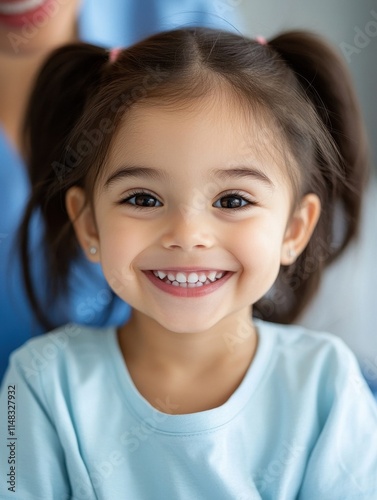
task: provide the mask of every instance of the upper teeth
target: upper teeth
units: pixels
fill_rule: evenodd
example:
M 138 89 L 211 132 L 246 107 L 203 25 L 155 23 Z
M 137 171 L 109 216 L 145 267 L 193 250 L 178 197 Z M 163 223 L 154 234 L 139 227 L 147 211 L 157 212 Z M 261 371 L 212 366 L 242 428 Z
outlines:
M 160 271 L 153 271 L 154 275 L 162 280 L 166 278 L 172 283 L 175 281 L 178 283 L 188 283 L 193 284 L 199 282 L 204 283 L 208 280 L 212 282 L 222 277 L 226 273 L 221 271 L 205 271 L 185 273 L 186 272 L 180 272 L 166 271 L 168 272 Z

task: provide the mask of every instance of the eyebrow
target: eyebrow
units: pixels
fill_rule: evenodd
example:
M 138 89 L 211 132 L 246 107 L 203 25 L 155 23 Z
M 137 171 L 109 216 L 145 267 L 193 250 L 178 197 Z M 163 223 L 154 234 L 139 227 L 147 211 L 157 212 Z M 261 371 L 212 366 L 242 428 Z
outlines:
M 106 189 L 118 181 L 126 178 L 135 177 L 142 177 L 157 180 L 168 180 L 168 175 L 163 170 L 140 166 L 122 166 L 109 176 L 105 182 L 104 186 Z M 264 183 L 270 187 L 274 187 L 274 184 L 268 176 L 260 170 L 254 167 L 239 166 L 241 167 L 237 167 L 228 169 L 215 169 L 211 170 L 211 175 L 221 179 L 226 180 L 234 178 L 252 178 Z
M 256 180 L 260 181 L 264 183 L 270 187 L 274 187 L 274 183 L 272 181 L 266 174 L 257 168 L 253 167 L 240 166 L 228 169 L 218 169 L 212 170 L 213 175 L 220 178 L 225 180 L 235 178 L 246 178 L 250 177 Z
M 105 188 L 109 188 L 113 184 L 119 180 L 132 177 L 142 177 L 157 180 L 167 180 L 167 174 L 163 171 L 158 169 L 139 166 L 123 166 L 118 169 L 112 174 L 107 179 L 104 185 Z

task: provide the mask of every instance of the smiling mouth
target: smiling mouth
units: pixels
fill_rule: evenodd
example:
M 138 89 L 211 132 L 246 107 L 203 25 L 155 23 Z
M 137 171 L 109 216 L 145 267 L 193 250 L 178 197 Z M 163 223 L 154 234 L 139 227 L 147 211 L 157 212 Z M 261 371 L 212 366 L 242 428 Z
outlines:
M 151 271 L 156 278 L 169 285 L 182 288 L 197 288 L 212 284 L 225 276 L 229 272 L 227 271 L 214 270 L 210 271 L 181 272 L 153 270 Z

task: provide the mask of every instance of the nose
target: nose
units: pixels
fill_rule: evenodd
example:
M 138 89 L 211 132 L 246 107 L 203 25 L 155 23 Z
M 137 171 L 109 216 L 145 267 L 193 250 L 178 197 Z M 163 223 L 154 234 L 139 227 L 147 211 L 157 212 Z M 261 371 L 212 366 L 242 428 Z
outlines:
M 213 228 L 211 230 L 211 225 L 207 218 L 204 214 L 197 215 L 189 214 L 189 216 L 184 212 L 171 214 L 166 222 L 161 240 L 163 247 L 167 249 L 180 249 L 186 252 L 188 252 L 194 249 L 204 249 L 212 247 L 215 241 Z

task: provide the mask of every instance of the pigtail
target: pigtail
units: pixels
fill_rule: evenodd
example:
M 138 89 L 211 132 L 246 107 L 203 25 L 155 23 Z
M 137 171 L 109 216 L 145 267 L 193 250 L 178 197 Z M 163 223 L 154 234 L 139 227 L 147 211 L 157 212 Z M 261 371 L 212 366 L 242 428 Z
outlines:
M 338 197 L 337 201 L 340 206 L 345 224 L 343 234 L 329 258 L 329 262 L 340 254 L 347 245 L 358 233 L 362 196 L 369 173 L 369 165 L 367 141 L 361 114 L 349 72 L 345 64 L 339 55 L 319 37 L 309 33 L 296 31 L 285 33 L 271 40 L 269 44 L 284 60 L 294 72 L 303 90 L 314 105 L 318 114 L 331 135 L 340 155 L 345 179 L 336 186 Z
M 108 52 L 104 49 L 82 43 L 76 43 L 57 49 L 49 56 L 39 74 L 29 101 L 24 126 L 24 150 L 31 186 L 31 197 L 28 203 L 20 229 L 20 240 L 23 275 L 28 297 L 38 319 L 45 328 L 49 329 L 55 326 L 49 319 L 39 303 L 32 278 L 30 252 L 31 252 L 30 229 L 33 217 L 40 212 L 44 225 L 44 232 L 41 246 L 32 251 L 44 252 L 49 282 L 46 291 L 51 298 L 65 288 L 70 262 L 76 255 L 79 248 L 65 208 L 65 194 L 67 189 L 63 187 L 65 175 L 64 166 L 64 155 L 70 154 L 75 155 L 75 151 L 65 150 L 65 144 L 68 136 L 79 119 L 90 96 L 95 92 L 102 78 L 102 67 L 108 63 Z
M 269 320 L 284 323 L 292 322 L 302 313 L 317 291 L 324 268 L 340 255 L 348 245 L 358 235 L 363 194 L 369 172 L 369 166 L 367 142 L 361 115 L 348 70 L 339 55 L 320 38 L 312 34 L 298 31 L 284 33 L 269 41 L 268 45 L 293 71 L 305 96 L 312 103 L 332 143 L 334 153 L 331 163 L 320 141 L 316 143 L 317 183 L 323 186 L 318 190 L 309 185 L 307 191 L 321 192 L 322 213 L 312 238 L 305 250 L 293 265 L 282 268 L 278 279 L 269 297 L 262 300 L 259 305 L 259 315 Z

